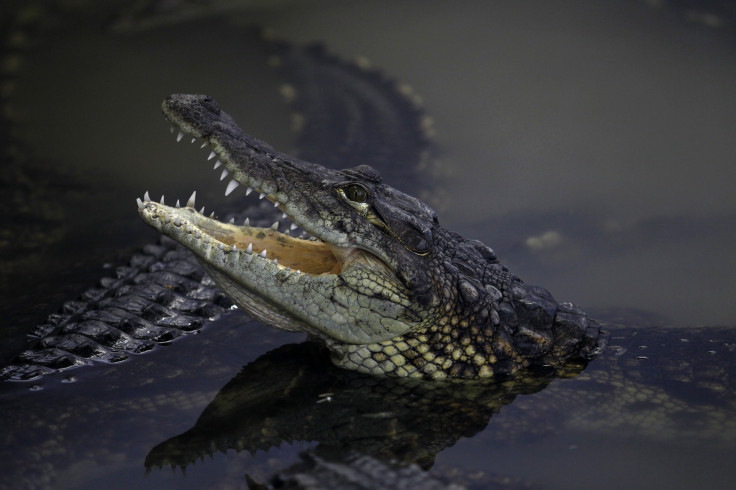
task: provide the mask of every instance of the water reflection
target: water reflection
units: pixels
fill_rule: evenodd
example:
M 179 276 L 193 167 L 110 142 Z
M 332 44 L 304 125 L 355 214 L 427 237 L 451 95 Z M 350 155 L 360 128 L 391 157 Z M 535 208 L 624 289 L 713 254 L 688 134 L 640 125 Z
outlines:
M 533 441 L 555 440 L 555 434 L 582 431 L 587 434 L 575 442 L 585 447 L 591 437 L 604 441 L 619 437 L 634 444 L 668 443 L 694 451 L 702 445 L 728 451 L 736 440 L 736 386 L 734 378 L 736 359 L 736 330 L 714 328 L 681 330 L 663 328 L 637 329 L 611 327 L 609 347 L 588 366 L 574 363 L 557 372 L 551 370 L 527 372 L 492 383 L 454 382 L 431 383 L 422 381 L 375 377 L 337 369 L 330 363 L 328 350 L 312 342 L 282 346 L 249 363 L 209 403 L 192 428 L 153 447 L 144 462 L 149 471 L 170 466 L 185 469 L 215 453 L 268 451 L 302 442 L 316 443 L 306 460 L 344 464 L 363 454 L 386 464 L 405 466 L 416 464 L 429 471 L 439 454 L 465 438 L 476 438 L 483 448 L 535 447 Z M 503 473 L 508 470 L 485 458 L 478 462 L 467 449 L 461 449 L 470 467 Z M 558 377 L 573 381 L 552 383 Z M 496 423 L 498 413 L 506 415 Z
M 367 455 L 386 463 L 406 465 L 417 464 L 426 470 L 432 467 L 437 453 L 453 445 L 462 437 L 471 437 L 484 429 L 493 415 L 521 394 L 532 394 L 544 389 L 557 375 L 576 376 L 585 367 L 581 364 L 570 365 L 557 374 L 553 370 L 529 372 L 492 383 L 446 382 L 436 383 L 406 379 L 383 378 L 337 369 L 329 360 L 329 352 L 319 344 L 307 342 L 280 347 L 266 354 L 247 366 L 221 390 L 202 413 L 191 429 L 158 445 L 150 451 L 145 462 L 147 469 L 174 466 L 182 469 L 215 452 L 266 450 L 297 441 L 316 441 L 315 454 L 334 462 L 349 454 Z

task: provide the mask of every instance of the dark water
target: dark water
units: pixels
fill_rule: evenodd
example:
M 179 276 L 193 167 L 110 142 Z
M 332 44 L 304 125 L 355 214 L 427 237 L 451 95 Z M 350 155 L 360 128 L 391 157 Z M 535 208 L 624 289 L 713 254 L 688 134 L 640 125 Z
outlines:
M 166 16 L 124 27 L 105 12 L 65 15 L 60 23 L 40 31 L 38 43 L 20 51 L 18 70 L 4 67 L 4 79 L 14 81 L 10 105 L 24 163 L 3 179 L 3 237 L 1 353 L 6 359 L 22 346 L 23 333 L 104 275 L 106 264 L 121 263 L 136 247 L 157 239 L 138 219 L 133 200 L 145 191 L 185 199 L 196 187 L 199 202 L 215 209 L 223 200 L 220 182 L 203 176 L 199 154 L 173 144 L 158 109 L 162 97 L 173 92 L 210 93 L 251 133 L 286 151 L 294 145 L 288 110 L 278 92 L 279 77 L 266 67 L 266 55 L 244 25 L 254 23 L 271 27 L 283 38 L 298 43 L 319 41 L 347 60 L 359 55 L 417 90 L 435 123 L 440 173 L 435 200 L 443 225 L 489 244 L 515 273 L 589 309 L 644 309 L 656 323 L 679 326 L 733 325 L 736 314 L 736 203 L 732 165 L 736 149 L 736 18 L 727 2 L 608 1 L 510 2 L 311 2 L 252 3 L 242 9 L 213 1 L 214 13 L 197 12 L 195 20 Z M 2 387 L 2 417 L 31 421 L 31 430 L 21 422 L 6 437 L 3 464 L 8 474 L 32 475 L 40 488 L 242 486 L 244 473 L 263 476 L 288 465 L 308 442 L 252 455 L 229 452 L 188 468 L 186 475 L 157 470 L 145 475 L 142 459 L 154 445 L 189 428 L 213 396 L 243 365 L 276 346 L 300 339 L 238 322 L 236 313 L 197 335 L 120 365 L 76 370 L 74 383 L 62 383 L 66 376 L 49 379 L 36 392 L 21 384 Z M 496 444 L 491 428 L 440 453 L 436 465 L 504 475 L 552 488 L 689 488 L 706 480 L 711 488 L 732 488 L 734 439 L 679 443 L 654 435 L 575 427 L 541 438 Z M 540 404 L 572 379 L 504 408 L 494 423 Z

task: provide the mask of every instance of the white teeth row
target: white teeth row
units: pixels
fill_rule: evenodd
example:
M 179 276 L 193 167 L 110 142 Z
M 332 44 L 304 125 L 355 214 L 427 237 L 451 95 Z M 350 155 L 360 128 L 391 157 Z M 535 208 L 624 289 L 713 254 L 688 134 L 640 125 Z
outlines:
M 227 185 L 225 191 L 226 196 L 230 195 L 241 183 L 233 179 Z M 145 202 L 152 201 L 147 190 L 142 201 L 139 197 L 136 200 L 139 208 L 143 208 Z M 186 203 L 186 207 L 195 208 L 196 192 L 195 190 Z M 230 175 L 230 172 L 224 167 L 219 177 L 221 181 Z M 176 136 L 176 141 L 180 142 L 186 135 L 183 131 L 179 130 Z M 295 223 L 291 223 L 289 229 L 283 232 L 287 234 L 299 227 Z M 214 170 L 224 165 L 223 163 L 218 157 L 214 165 Z M 218 156 L 213 149 L 208 155 L 207 160 L 211 160 Z M 312 240 L 318 239 L 303 233 L 300 238 Z M 252 193 L 254 189 L 246 186 L 245 195 L 248 196 Z M 207 147 L 210 143 L 206 140 L 201 144 L 200 149 Z M 278 232 L 279 221 L 270 226 Z M 258 198 L 262 200 L 267 194 L 260 192 Z M 273 205 L 277 208 L 282 205 L 279 201 L 275 201 Z M 245 218 L 244 226 L 250 226 L 249 219 Z M 169 130 L 173 134 L 177 128 L 172 125 Z M 285 211 L 282 215 L 282 219 L 289 218 Z M 177 208 L 181 207 L 179 199 L 175 202 Z M 159 203 L 165 204 L 163 194 Z M 192 136 L 191 143 L 195 142 L 198 139 Z M 198 213 L 204 214 L 204 206 Z M 229 223 L 234 224 L 234 219 L 231 219 Z M 214 217 L 214 211 L 209 217 Z
M 232 179 L 226 187 L 225 194 L 227 196 L 231 194 L 240 184 L 237 180 Z M 228 177 L 231 173 L 224 167 L 220 176 L 221 181 Z M 181 141 L 185 135 L 184 131 L 179 130 L 176 137 L 177 142 Z M 208 154 L 207 161 L 211 160 L 217 156 L 216 152 L 213 150 Z M 214 165 L 214 169 L 217 169 L 223 165 L 223 162 L 218 158 Z M 247 187 L 245 193 L 246 196 L 250 195 L 253 191 L 252 187 Z M 208 146 L 209 142 L 205 140 L 200 147 L 201 148 Z M 262 199 L 267 195 L 264 193 L 259 193 L 259 199 Z M 274 206 L 275 207 L 281 206 L 281 202 L 275 201 Z M 172 133 L 177 129 L 172 125 L 169 131 Z M 196 141 L 196 137 L 192 137 L 192 144 Z
M 146 191 L 142 200 L 138 197 L 136 201 L 140 210 L 144 207 L 144 203 L 152 201 L 152 200 L 148 191 Z M 186 202 L 186 207 L 195 208 L 196 202 L 196 189 Z M 290 229 L 284 231 L 285 235 L 298 228 L 298 224 L 291 222 L 289 228 Z M 280 225 L 279 221 L 276 221 L 269 227 L 277 232 Z M 246 226 L 250 226 L 249 218 L 245 218 L 243 225 Z M 165 196 L 161 195 L 160 204 L 165 205 Z M 177 199 L 175 207 L 179 208 L 181 207 L 180 200 Z M 281 219 L 287 219 L 288 217 L 287 213 L 282 213 Z M 227 223 L 235 225 L 235 219 L 231 218 Z M 199 211 L 200 214 L 204 214 L 204 205 Z M 273 207 L 277 207 L 280 203 L 276 202 Z M 309 237 L 310 240 L 316 240 L 316 237 Z M 214 215 L 213 211 L 210 217 Z
M 146 191 L 142 200 L 138 197 L 136 201 L 139 208 L 143 208 L 145 202 L 151 202 L 152 200 L 148 191 Z M 186 207 L 194 208 L 196 203 L 196 191 L 194 191 L 187 201 Z M 292 222 L 289 227 L 289 229 L 284 231 L 285 234 L 289 234 L 289 232 L 298 228 L 297 224 Z M 279 221 L 275 221 L 275 222 L 269 227 L 277 232 L 280 225 Z M 159 200 L 160 204 L 165 205 L 165 197 L 163 194 Z M 245 218 L 243 225 L 246 226 L 250 226 L 249 218 Z M 235 224 L 235 218 L 230 218 L 227 224 Z M 180 200 L 177 199 L 175 207 L 179 208 L 181 207 Z M 288 219 L 288 215 L 282 212 L 281 219 Z M 200 214 L 204 214 L 204 207 L 202 207 L 199 212 Z M 279 205 L 278 201 L 274 206 L 275 207 Z M 314 237 L 310 237 L 312 240 Z M 211 216 L 214 214 L 214 211 Z
M 224 248 L 227 247 L 222 242 L 218 242 L 217 249 L 228 252 L 240 252 L 234 243 L 229 249 Z M 139 198 L 137 200 L 139 208 L 143 208 L 145 206 L 145 202 L 151 202 L 147 191 L 144 196 L 144 202 Z M 200 239 L 202 236 L 198 229 L 193 230 L 187 225 L 187 233 L 191 233 L 193 232 L 196 239 Z M 177 227 L 182 227 L 184 224 L 179 216 L 176 216 L 173 220 L 173 225 Z M 281 269 L 291 272 L 290 267 L 279 266 L 277 257 L 271 260 L 272 264 L 277 266 Z M 249 243 L 244 252 L 248 254 L 253 254 L 253 244 Z M 260 252 L 256 254 L 265 260 L 267 257 L 267 249 L 264 249 Z M 203 240 L 204 244 L 209 244 L 211 240 L 210 236 L 204 235 Z M 280 223 L 276 222 L 270 227 L 276 231 Z M 190 201 L 194 199 L 196 192 L 190 197 Z M 297 269 L 294 272 L 301 275 L 301 271 Z M 163 195 L 161 201 L 163 204 Z M 246 219 L 246 225 L 248 220 Z

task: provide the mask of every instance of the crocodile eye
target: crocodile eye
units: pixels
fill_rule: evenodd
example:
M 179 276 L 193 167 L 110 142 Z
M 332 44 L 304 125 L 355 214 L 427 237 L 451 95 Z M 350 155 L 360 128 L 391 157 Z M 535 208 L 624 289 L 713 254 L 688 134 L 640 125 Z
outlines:
M 357 184 L 351 184 L 344 188 L 345 196 L 351 201 L 358 203 L 362 203 L 366 201 L 368 197 L 368 193 L 365 188 Z

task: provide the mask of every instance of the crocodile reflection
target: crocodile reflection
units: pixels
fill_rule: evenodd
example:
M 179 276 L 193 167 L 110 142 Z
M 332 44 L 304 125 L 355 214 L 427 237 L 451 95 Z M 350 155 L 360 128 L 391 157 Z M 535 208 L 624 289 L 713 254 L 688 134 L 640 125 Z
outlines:
M 322 346 L 312 342 L 282 346 L 266 354 L 247 366 L 222 389 L 201 415 L 193 428 L 160 444 L 151 450 L 144 463 L 148 469 L 169 466 L 184 468 L 206 455 L 230 450 L 255 452 L 295 441 L 317 441 L 319 445 L 316 451 L 322 454 L 344 454 L 353 452 L 404 465 L 415 463 L 426 469 L 433 465 L 436 454 L 463 437 L 471 437 L 485 428 L 493 414 L 512 402 L 520 394 L 530 394 L 542 390 L 557 376 L 575 376 L 585 368 L 583 364 L 566 365 L 564 372 L 549 370 L 529 371 L 492 383 L 450 381 L 432 382 L 372 376 L 340 369 L 332 365 Z
M 248 365 L 219 392 L 189 431 L 160 443 L 150 451 L 144 463 L 148 470 L 170 466 L 184 469 L 197 460 L 217 452 L 269 450 L 287 442 L 309 441 L 317 444 L 301 458 L 307 462 L 307 474 L 313 477 L 315 465 L 323 470 L 327 461 L 333 468 L 353 472 L 356 454 L 377 464 L 397 465 L 404 470 L 415 464 L 424 469 L 432 467 L 438 454 L 464 437 L 473 437 L 485 429 L 492 416 L 513 402 L 516 413 L 497 422 L 489 435 L 497 444 L 560 430 L 580 429 L 589 434 L 612 434 L 644 440 L 678 442 L 698 440 L 731 447 L 736 436 L 736 330 L 728 328 L 625 328 L 608 325 L 608 346 L 589 364 L 568 362 L 563 369 L 527 371 L 490 383 L 462 381 L 420 381 L 403 378 L 377 377 L 336 368 L 325 354 L 323 346 L 312 342 L 285 345 L 268 353 Z M 287 478 L 297 469 L 286 469 Z

